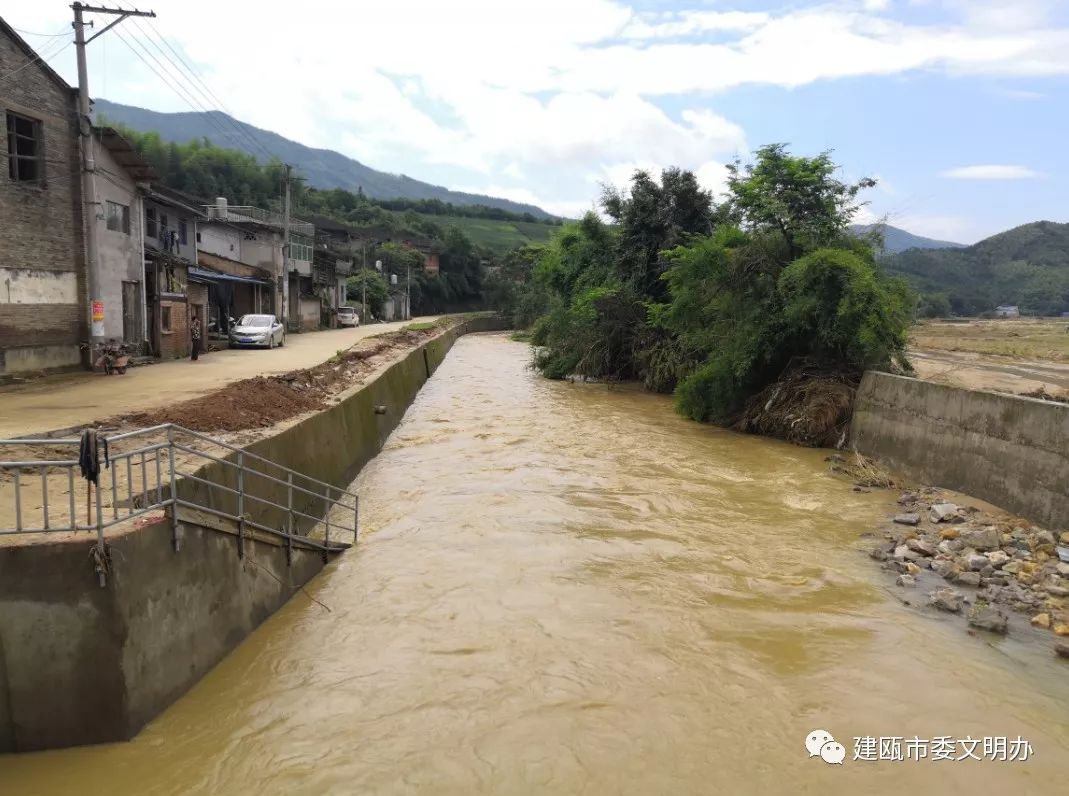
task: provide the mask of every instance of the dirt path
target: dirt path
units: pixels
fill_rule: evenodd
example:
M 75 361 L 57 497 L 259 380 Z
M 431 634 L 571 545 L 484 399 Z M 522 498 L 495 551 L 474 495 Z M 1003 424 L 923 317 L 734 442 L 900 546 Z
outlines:
M 51 377 L 25 384 L 0 389 L 0 438 L 30 435 L 87 424 L 122 414 L 155 409 L 206 394 L 237 380 L 281 373 L 317 365 L 363 338 L 402 328 L 412 322 L 406 322 L 288 335 L 285 347 L 272 350 L 225 350 L 203 355 L 199 361 L 177 360 L 131 369 L 126 375 L 107 377 L 97 374 L 82 373 Z M 433 318 L 419 318 L 414 321 L 427 321 Z
M 931 381 L 977 390 L 986 390 L 1018 394 L 1032 391 L 1044 387 L 1050 392 L 1069 391 L 1069 364 L 1047 361 L 1024 360 L 987 354 L 925 349 L 911 350 L 908 355 L 919 377 Z

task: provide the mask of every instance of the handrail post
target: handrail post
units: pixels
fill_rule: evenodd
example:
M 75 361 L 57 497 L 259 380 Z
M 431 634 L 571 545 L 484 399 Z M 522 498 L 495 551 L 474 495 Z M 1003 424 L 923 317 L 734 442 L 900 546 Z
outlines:
M 324 487 L 324 499 L 325 511 L 324 515 L 325 527 L 325 546 L 329 548 L 330 538 L 330 514 L 331 508 L 330 487 Z
M 167 431 L 168 453 L 170 473 L 170 503 L 173 546 L 176 553 L 180 551 L 181 543 L 179 532 L 177 512 L 178 512 L 176 468 L 175 463 L 174 432 L 173 426 L 168 426 Z
M 359 510 L 359 497 L 354 494 L 354 502 L 353 511 L 354 513 L 353 530 L 354 537 L 353 542 L 354 546 L 357 542 L 358 536 Z
M 238 552 L 239 558 L 243 558 L 245 553 L 244 548 L 244 530 L 245 526 L 244 507 L 244 453 L 239 450 L 238 457 L 238 470 L 237 474 L 238 484 L 238 494 L 237 498 L 238 502 L 237 512 L 238 518 Z
M 287 534 L 286 538 L 287 544 L 287 565 L 292 565 L 293 535 L 293 471 L 287 471 Z
M 102 506 L 99 484 L 98 482 L 94 487 L 96 516 L 97 540 L 97 562 L 99 581 L 100 588 L 106 587 L 106 572 L 107 556 L 104 538 Z

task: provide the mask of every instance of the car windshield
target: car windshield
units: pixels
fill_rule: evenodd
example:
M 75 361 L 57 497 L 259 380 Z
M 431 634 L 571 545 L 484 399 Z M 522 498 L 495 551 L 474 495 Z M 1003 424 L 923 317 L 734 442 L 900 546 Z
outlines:
M 241 317 L 238 325 L 245 327 L 267 327 L 271 326 L 272 320 L 272 316 L 264 315 L 246 315 Z

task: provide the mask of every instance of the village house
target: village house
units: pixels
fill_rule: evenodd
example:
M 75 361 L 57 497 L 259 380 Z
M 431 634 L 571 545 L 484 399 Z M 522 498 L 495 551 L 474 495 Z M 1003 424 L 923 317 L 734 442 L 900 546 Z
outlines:
M 253 278 L 262 288 L 268 280 L 274 286 L 269 302 L 264 294 L 250 300 L 259 301 L 262 311 L 286 316 L 289 331 L 317 330 L 320 325 L 320 301 L 313 288 L 313 244 L 315 231 L 314 224 L 291 218 L 290 231 L 288 288 L 289 298 L 288 312 L 283 313 L 283 220 L 280 213 L 250 206 L 232 206 L 223 198 L 218 198 L 215 203 L 204 207 L 207 220 L 202 224 L 198 244 L 199 255 L 206 254 L 255 268 L 256 272 L 239 273 L 231 270 L 232 275 Z M 225 263 L 204 258 L 200 263 L 200 267 L 224 270 Z
M 0 145 L 4 167 L 0 176 L 0 377 L 79 366 L 84 360 L 79 344 L 88 339 L 88 301 L 86 284 L 75 90 L 50 68 L 17 33 L 0 18 L 0 75 L 18 72 L 17 79 L 0 80 L 0 122 L 5 126 Z

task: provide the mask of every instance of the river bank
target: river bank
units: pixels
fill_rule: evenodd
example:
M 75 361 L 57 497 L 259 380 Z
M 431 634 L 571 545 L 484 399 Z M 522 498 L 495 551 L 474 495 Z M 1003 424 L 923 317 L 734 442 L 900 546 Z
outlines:
M 882 538 L 870 547 L 869 554 L 886 571 L 894 574 L 903 602 L 960 617 L 968 632 L 983 631 L 997 636 L 1012 633 L 1024 640 L 1052 650 L 1057 656 L 1069 659 L 1069 532 L 1055 533 L 992 506 L 977 504 L 958 494 L 928 487 L 900 494 L 897 511 L 888 517 L 890 524 L 879 534 Z

